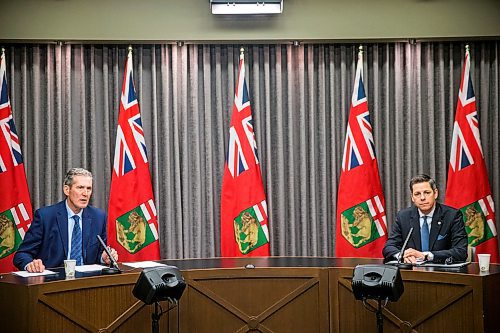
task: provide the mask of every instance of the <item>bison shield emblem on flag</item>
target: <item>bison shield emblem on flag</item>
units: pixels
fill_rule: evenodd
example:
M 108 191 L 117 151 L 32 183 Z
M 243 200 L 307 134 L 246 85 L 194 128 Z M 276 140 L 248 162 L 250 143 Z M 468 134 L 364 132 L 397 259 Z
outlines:
M 267 243 L 268 241 L 267 237 L 262 227 L 253 207 L 250 207 L 239 214 L 234 220 L 234 226 L 235 238 L 239 248 L 242 254 L 246 254 L 255 249 Z
M 0 258 L 3 258 L 9 255 L 15 251 L 22 240 L 21 237 L 17 231 L 11 211 L 8 210 L 0 214 Z
M 350 244 L 356 248 L 359 248 L 373 241 L 382 236 L 379 231 L 366 202 L 361 203 L 341 213 L 341 223 L 342 235 Z
M 116 235 L 118 243 L 122 245 L 128 252 L 133 254 L 138 252 L 140 250 L 156 240 L 155 237 L 151 231 L 147 220 L 141 206 L 139 206 L 121 216 L 116 220 Z

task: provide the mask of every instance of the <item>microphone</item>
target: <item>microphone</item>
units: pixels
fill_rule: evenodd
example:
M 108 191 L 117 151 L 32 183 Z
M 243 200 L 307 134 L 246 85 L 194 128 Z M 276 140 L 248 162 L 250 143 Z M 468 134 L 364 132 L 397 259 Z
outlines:
M 105 275 L 116 274 L 121 273 L 121 270 L 120 270 L 116 261 L 108 249 L 108 248 L 102 239 L 99 234 L 96 234 L 97 238 L 101 244 L 110 259 L 110 267 L 102 268 L 101 273 Z
M 398 261 L 395 265 L 398 267 L 402 269 L 411 269 L 413 265 L 410 263 L 404 263 L 403 259 L 403 255 L 413 231 L 413 227 L 411 227 L 407 236 L 404 242 L 400 252 Z

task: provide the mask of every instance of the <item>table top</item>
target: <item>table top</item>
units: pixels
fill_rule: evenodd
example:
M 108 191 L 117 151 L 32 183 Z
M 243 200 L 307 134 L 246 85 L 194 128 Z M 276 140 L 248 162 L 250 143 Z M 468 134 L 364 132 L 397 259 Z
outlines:
M 243 258 L 220 258 L 186 259 L 166 259 L 157 261 L 164 264 L 178 267 L 182 271 L 214 269 L 236 269 L 269 268 L 339 268 L 352 269 L 358 265 L 372 264 L 383 265 L 383 259 L 359 258 L 310 257 L 245 257 Z M 62 267 L 48 268 L 56 274 L 33 277 L 21 277 L 10 273 L 0 274 L 0 284 L 12 284 L 31 285 L 66 280 L 66 276 Z M 491 264 L 489 272 L 480 272 L 477 262 L 473 262 L 465 266 L 459 268 L 443 267 L 413 267 L 413 271 L 426 272 L 443 272 L 455 274 L 478 276 L 483 276 L 500 275 L 500 264 Z M 88 277 L 93 277 L 103 275 L 99 270 L 92 272 L 76 272 L 76 279 Z M 138 274 L 142 269 L 138 268 L 135 269 L 120 263 L 120 267 L 124 273 Z

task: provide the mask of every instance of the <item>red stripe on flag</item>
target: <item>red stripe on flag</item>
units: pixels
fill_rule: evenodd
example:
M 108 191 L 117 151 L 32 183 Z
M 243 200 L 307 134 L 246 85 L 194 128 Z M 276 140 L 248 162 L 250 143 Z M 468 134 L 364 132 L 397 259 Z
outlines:
M 25 232 L 29 229 L 31 220 L 30 222 L 29 216 L 26 216 L 26 210 L 22 211 L 23 208 L 24 210 L 24 206 L 22 203 L 14 207 L 15 210 L 18 217 L 18 222 L 17 227 L 18 229 L 22 228 L 24 231 Z M 23 205 L 23 207 L 20 206 Z

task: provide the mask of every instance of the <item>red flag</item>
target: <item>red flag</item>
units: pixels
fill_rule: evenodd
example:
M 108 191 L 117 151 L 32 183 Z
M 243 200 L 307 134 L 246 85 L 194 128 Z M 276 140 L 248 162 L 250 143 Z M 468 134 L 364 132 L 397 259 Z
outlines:
M 470 55 L 467 47 L 459 92 L 455 119 L 453 129 L 445 203 L 462 211 L 468 236 L 468 244 L 476 249 L 476 253 L 491 253 L 491 262 L 498 262 L 499 258 L 497 233 L 495 223 L 494 205 L 481 144 L 477 109 L 470 71 Z
M 132 53 L 130 49 L 125 66 L 125 72 L 120 103 L 113 169 L 111 182 L 108 215 L 108 243 L 117 250 L 120 261 L 160 260 L 158 233 L 157 212 L 155 207 L 145 141 L 141 118 L 133 80 Z
M 257 146 L 255 138 L 249 96 L 246 84 L 245 75 L 244 56 L 242 51 L 240 56 L 239 71 L 229 135 L 228 151 L 224 171 L 221 198 L 221 256 L 270 256 L 267 205 L 261 174 L 260 166 L 257 154 Z
M 362 69 L 363 63 L 361 50 L 360 50 L 357 64 L 356 75 L 349 116 L 338 193 L 336 222 L 336 257 L 370 257 L 381 258 L 383 247 L 387 238 L 387 232 L 385 206 L 385 201 L 380 180 L 371 123 L 363 81 Z
M 0 177 L 0 187 L 3 189 L 0 198 L 0 273 L 10 272 L 16 269 L 12 261 L 15 252 L 24 238 L 25 233 L 28 229 L 32 220 L 32 209 L 19 140 L 14 123 L 8 92 L 4 51 L 2 50 L 0 65 Z

